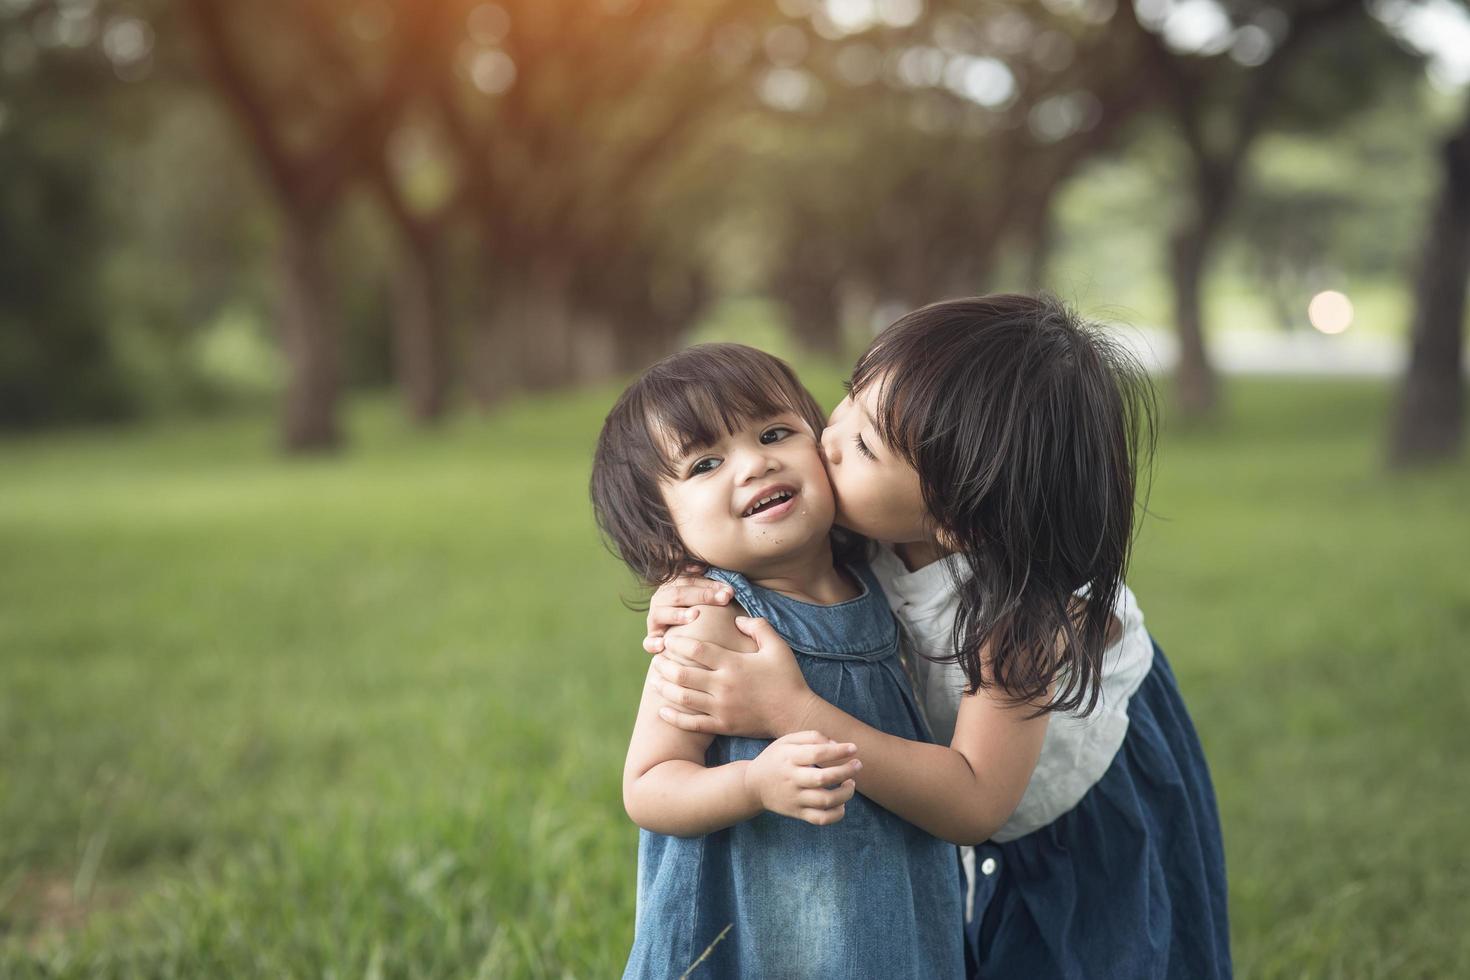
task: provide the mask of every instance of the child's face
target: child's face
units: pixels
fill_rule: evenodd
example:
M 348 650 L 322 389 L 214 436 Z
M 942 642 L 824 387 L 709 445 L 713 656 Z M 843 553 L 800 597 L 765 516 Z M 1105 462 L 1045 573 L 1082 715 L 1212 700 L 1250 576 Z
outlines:
M 873 422 L 880 379 L 843 399 L 832 412 L 820 440 L 836 505 L 835 523 L 874 540 L 890 545 L 933 541 L 917 471 L 882 441 Z
M 833 497 L 814 433 L 798 414 L 790 412 L 751 422 L 711 446 L 694 449 L 682 457 L 673 458 L 675 477 L 662 483 L 665 502 L 681 539 L 692 554 L 715 566 L 751 574 L 804 549 L 824 545 L 834 519 Z M 775 496 L 774 501 L 758 506 L 763 499 Z

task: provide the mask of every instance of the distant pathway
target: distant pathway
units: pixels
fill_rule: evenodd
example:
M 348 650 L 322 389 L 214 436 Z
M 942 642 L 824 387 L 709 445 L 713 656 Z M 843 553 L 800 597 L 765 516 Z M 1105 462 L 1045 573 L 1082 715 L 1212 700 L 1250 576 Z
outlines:
M 1407 353 L 1407 339 L 1348 333 L 1328 335 L 1305 329 L 1292 332 L 1229 330 L 1212 332 L 1207 341 L 1214 366 L 1222 373 L 1256 375 L 1307 375 L 1392 378 L 1401 374 Z M 1177 358 L 1177 342 L 1173 332 L 1159 327 L 1123 327 L 1117 329 L 1116 336 L 1130 347 L 1150 370 L 1169 370 Z M 1470 355 L 1466 367 L 1470 373 Z

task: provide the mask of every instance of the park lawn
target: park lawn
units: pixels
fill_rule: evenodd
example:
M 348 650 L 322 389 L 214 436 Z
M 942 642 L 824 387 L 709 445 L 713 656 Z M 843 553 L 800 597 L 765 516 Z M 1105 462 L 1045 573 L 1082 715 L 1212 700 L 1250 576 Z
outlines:
M 291 462 L 274 454 L 268 418 L 221 420 L 0 443 L 0 975 L 164 977 L 606 977 L 618 974 L 631 937 L 636 836 L 619 802 L 621 759 L 644 668 L 640 617 L 620 605 L 632 582 L 598 544 L 585 495 L 591 446 L 612 388 L 512 404 L 490 417 L 461 416 L 432 436 L 412 433 L 382 400 L 353 406 L 351 452 L 333 459 Z M 1130 582 L 1179 677 L 1213 767 L 1225 827 L 1236 967 L 1244 977 L 1409 977 L 1470 975 L 1470 766 L 1470 465 L 1392 477 L 1379 467 L 1388 390 L 1365 382 L 1235 382 L 1228 421 L 1208 431 L 1166 432 Z M 837 376 L 824 372 L 817 393 L 832 399 Z

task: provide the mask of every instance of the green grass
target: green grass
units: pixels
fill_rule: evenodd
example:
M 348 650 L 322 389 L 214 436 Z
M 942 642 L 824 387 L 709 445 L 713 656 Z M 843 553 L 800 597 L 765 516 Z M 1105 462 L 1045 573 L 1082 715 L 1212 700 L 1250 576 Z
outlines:
M 631 937 L 636 836 L 619 803 L 620 763 L 643 669 L 640 617 L 619 604 L 631 582 L 596 542 L 585 491 L 592 440 L 613 390 L 514 404 L 490 418 L 462 417 L 431 437 L 410 432 L 383 402 L 354 408 L 350 454 L 310 463 L 278 458 L 268 418 L 0 443 L 0 976 L 603 977 L 618 974 Z M 1470 723 L 1470 466 L 1390 477 L 1379 466 L 1387 392 L 1370 384 L 1237 383 L 1228 422 L 1207 432 L 1166 433 L 1131 583 L 1179 676 L 1212 762 L 1225 825 L 1237 969 L 1248 977 L 1456 976 L 1470 972 L 1470 768 L 1463 763 Z

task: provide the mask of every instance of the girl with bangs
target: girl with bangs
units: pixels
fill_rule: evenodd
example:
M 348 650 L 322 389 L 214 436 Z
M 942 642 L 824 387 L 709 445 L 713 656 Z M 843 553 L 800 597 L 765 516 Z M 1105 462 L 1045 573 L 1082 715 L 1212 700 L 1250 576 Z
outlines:
M 659 700 L 650 683 L 644 690 L 624 770 L 624 802 L 640 831 L 637 918 L 625 977 L 956 978 L 964 976 L 961 869 L 957 849 L 855 792 L 854 778 L 863 766 L 851 744 L 833 741 L 815 729 L 793 730 L 773 739 L 689 733 L 659 718 Z M 598 439 L 591 484 L 593 509 L 611 547 L 650 586 L 667 580 L 692 560 L 710 566 L 711 584 L 732 599 L 674 631 L 683 638 L 739 650 L 756 648 L 734 625 L 736 613 L 758 616 L 780 635 L 803 685 L 866 726 L 896 738 L 923 741 L 931 737 L 899 659 L 897 626 L 855 535 L 833 528 L 835 505 L 816 440 L 824 422 L 820 408 L 783 362 L 747 346 L 723 344 L 692 347 L 655 364 L 618 399 Z
M 836 500 L 836 522 L 879 543 L 871 565 L 904 632 L 915 687 L 939 745 L 898 737 L 869 727 L 803 683 L 784 641 L 759 619 L 741 618 L 736 626 L 758 646 L 753 654 L 663 631 L 720 606 L 709 579 L 675 577 L 654 596 L 645 646 L 655 657 L 662 718 L 688 731 L 770 737 L 808 727 L 855 745 L 864 765 L 854 782 L 858 793 L 962 849 L 967 875 L 965 927 L 969 975 L 990 978 L 1213 978 L 1231 975 L 1223 849 L 1214 793 L 1202 751 L 1167 660 L 1146 631 L 1137 601 L 1123 581 L 1133 538 L 1138 461 L 1152 452 L 1153 400 L 1147 376 L 1127 353 L 1050 297 L 1002 295 L 934 304 L 906 315 L 879 335 L 855 367 L 847 395 L 833 412 L 820 442 Z

